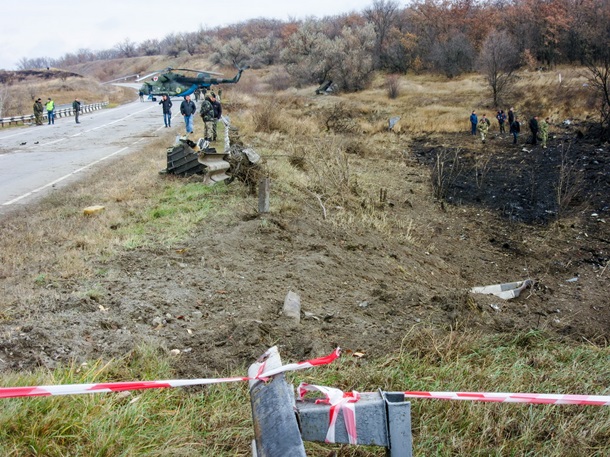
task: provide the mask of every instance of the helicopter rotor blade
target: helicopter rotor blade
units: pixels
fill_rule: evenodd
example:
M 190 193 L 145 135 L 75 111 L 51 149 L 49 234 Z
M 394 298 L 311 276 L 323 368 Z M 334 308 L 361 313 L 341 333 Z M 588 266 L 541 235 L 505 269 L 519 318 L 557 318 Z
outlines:
M 161 72 L 162 71 L 157 71 L 153 72 L 137 79 L 134 81 L 138 82 L 149 78 L 150 77 L 155 75 Z
M 177 68 L 174 70 L 185 71 L 189 71 L 199 73 L 205 73 L 210 75 L 214 75 L 221 76 L 225 74 L 221 73 L 205 70 L 199 70 L 184 68 Z

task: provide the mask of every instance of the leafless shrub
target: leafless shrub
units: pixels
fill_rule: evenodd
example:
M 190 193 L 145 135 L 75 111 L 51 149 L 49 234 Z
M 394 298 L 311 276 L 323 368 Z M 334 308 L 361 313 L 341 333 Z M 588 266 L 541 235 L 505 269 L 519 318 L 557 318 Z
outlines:
M 367 146 L 362 140 L 354 139 L 353 138 L 346 141 L 345 145 L 343 146 L 343 150 L 348 154 L 356 155 L 362 157 L 366 155 L 367 150 Z
M 337 133 L 356 133 L 358 130 L 358 126 L 353 114 L 344 104 L 338 103 L 333 106 L 325 121 L 325 126 L 327 131 L 331 131 Z
M 431 179 L 434 197 L 440 201 L 446 198 L 449 190 L 461 173 L 463 166 L 459 159 L 459 154 L 460 150 L 458 149 L 452 151 L 444 149 L 441 149 L 437 154 L 431 174 Z
M 399 75 L 394 74 L 392 75 L 388 75 L 386 79 L 386 91 L 389 99 L 397 99 L 400 94 L 400 82 Z
M 253 111 L 252 117 L 253 119 L 253 126 L 256 131 L 268 133 L 276 131 L 282 131 L 284 127 L 284 123 L 281 111 L 273 100 L 269 100 L 271 101 L 259 104 Z
M 571 144 L 564 148 L 562 144 L 560 155 L 561 159 L 557 183 L 555 187 L 557 207 L 557 216 L 559 220 L 563 216 L 570 205 L 574 203 L 577 198 L 582 192 L 583 180 L 582 172 L 578 168 L 578 159 L 572 161 L 569 156 L 570 148 Z
M 475 181 L 478 189 L 481 189 L 485 181 L 485 179 L 490 169 L 492 155 L 488 154 L 484 153 L 485 154 L 478 155 L 475 159 L 474 167 L 475 177 Z
M 267 83 L 275 90 L 285 90 L 291 87 L 293 83 L 291 76 L 283 69 L 279 69 L 270 74 L 267 79 Z
M 288 161 L 290 164 L 292 166 L 298 170 L 303 171 L 307 171 L 308 169 L 307 159 L 302 155 L 294 155 L 288 157 Z

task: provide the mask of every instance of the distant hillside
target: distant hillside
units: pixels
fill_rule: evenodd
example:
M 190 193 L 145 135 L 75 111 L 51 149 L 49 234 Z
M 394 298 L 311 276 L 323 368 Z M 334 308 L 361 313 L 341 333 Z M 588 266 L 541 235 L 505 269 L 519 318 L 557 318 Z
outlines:
M 57 78 L 61 78 L 65 79 L 69 77 L 82 77 L 80 74 L 60 69 L 50 68 L 51 69 L 32 70 L 10 71 L 0 70 L 0 83 L 5 84 L 10 84 L 23 81 L 48 80 Z
M 211 65 L 205 57 L 199 56 L 195 57 L 187 56 L 181 56 L 174 58 L 167 56 L 159 55 L 157 56 L 152 56 L 125 58 L 120 58 L 109 60 L 99 60 L 77 64 L 67 68 L 71 71 L 94 78 L 101 82 L 105 82 L 128 75 L 143 75 L 169 67 L 178 68 L 188 68 L 208 70 L 212 70 Z

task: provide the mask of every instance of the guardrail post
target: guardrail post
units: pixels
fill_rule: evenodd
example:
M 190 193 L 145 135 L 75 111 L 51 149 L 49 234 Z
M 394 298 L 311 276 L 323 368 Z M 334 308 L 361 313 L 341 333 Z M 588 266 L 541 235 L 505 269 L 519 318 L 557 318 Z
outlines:
M 259 182 L 258 199 L 258 213 L 268 213 L 270 209 L 270 181 L 268 177 L 263 179 Z
M 405 401 L 404 394 L 400 392 L 391 393 L 381 391 L 377 393 L 362 393 L 359 401 L 354 403 L 356 420 L 357 444 L 362 445 L 372 445 L 386 447 L 388 457 L 412 457 L 412 443 L 410 409 L 410 402 Z M 312 400 L 306 398 L 304 402 L 297 402 L 297 411 L 303 440 L 310 441 L 324 442 L 328 431 L 331 406 L 326 404 L 317 404 Z M 346 444 L 350 443 L 342 411 L 338 416 L 335 425 L 335 442 Z
M 305 451 L 295 413 L 293 388 L 286 382 L 283 373 L 275 376 L 269 381 L 256 380 L 250 381 L 250 393 L 255 439 L 252 448 L 254 457 L 306 457 Z M 277 347 L 273 346 L 256 363 L 250 366 L 248 374 L 251 379 L 256 377 L 262 364 L 265 363 L 265 370 L 277 368 L 282 365 Z
M 403 393 L 399 392 L 381 392 L 386 404 L 386 408 L 388 421 L 389 447 L 389 456 L 394 457 L 412 457 L 412 437 L 410 407 L 410 402 L 405 401 L 405 397 Z

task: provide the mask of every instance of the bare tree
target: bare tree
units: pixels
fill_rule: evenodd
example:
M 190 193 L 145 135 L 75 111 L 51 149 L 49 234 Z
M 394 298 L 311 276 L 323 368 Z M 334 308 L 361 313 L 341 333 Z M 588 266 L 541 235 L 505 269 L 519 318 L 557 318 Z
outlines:
M 137 48 L 136 43 L 132 41 L 127 37 L 125 40 L 117 44 L 115 47 L 118 52 L 120 57 L 133 57 L 137 56 Z
M 147 39 L 141 43 L 138 47 L 138 54 L 145 56 L 150 56 L 157 55 L 161 54 L 161 48 L 159 40 L 155 39 Z
M 519 61 L 518 54 L 512 39 L 511 35 L 504 31 L 492 31 L 487 37 L 484 42 L 477 62 L 477 66 L 481 72 L 485 75 L 487 82 L 492 91 L 494 106 L 499 106 L 502 95 L 506 92 L 513 80 L 513 73 L 518 67 Z
M 212 63 L 220 65 L 241 67 L 245 66 L 250 56 L 250 53 L 246 44 L 239 38 L 231 38 L 227 43 L 216 42 L 221 45 L 217 48 L 210 58 Z
M 172 57 L 176 57 L 184 50 L 183 39 L 181 35 L 177 35 L 172 33 L 164 37 L 160 44 L 162 54 L 167 55 Z
M 18 70 L 29 70 L 33 69 L 46 68 L 52 66 L 52 59 L 47 57 L 29 58 L 24 57 L 19 60 L 17 67 Z
M 382 67 L 385 60 L 385 56 L 387 49 L 387 43 L 390 32 L 398 16 L 398 3 L 393 0 L 375 0 L 370 8 L 364 9 L 364 15 L 367 20 L 372 23 L 375 31 L 376 37 L 374 53 L 375 61 L 375 66 L 378 68 Z
M 606 52 L 606 57 L 600 57 L 597 61 L 590 59 L 586 61 L 589 74 L 588 81 L 597 94 L 598 98 L 600 114 L 600 129 L 601 127 L 600 137 L 607 140 L 610 139 L 610 53 Z
M 469 41 L 467 36 L 461 33 L 456 33 L 450 37 L 447 41 L 442 42 L 438 42 L 433 46 L 430 58 L 435 65 L 436 69 L 444 73 L 447 77 L 452 78 L 472 69 L 475 56 L 475 52 L 473 47 Z
M 588 70 L 588 76 L 589 84 L 595 92 L 600 112 L 600 139 L 610 139 L 610 50 L 608 45 L 610 38 L 610 10 L 608 6 L 608 0 L 594 1 L 584 15 L 583 21 L 575 26 L 581 37 L 584 48 L 583 60 Z
M 331 40 L 321 32 L 319 23 L 312 21 L 308 21 L 300 25 L 297 31 L 290 36 L 285 47 L 281 53 L 281 60 L 285 67 L 287 72 L 296 80 L 297 84 L 306 84 L 315 83 L 320 84 L 325 81 L 330 79 L 329 75 L 332 67 L 332 63 L 322 58 L 322 54 L 324 49 L 330 46 Z
M 362 90 L 368 87 L 371 81 L 374 68 L 372 54 L 375 43 L 375 33 L 371 24 L 360 27 L 344 27 L 340 36 L 334 39 L 331 46 L 324 50 L 324 59 L 329 62 L 333 62 L 330 76 L 339 89 L 346 92 L 352 92 Z

